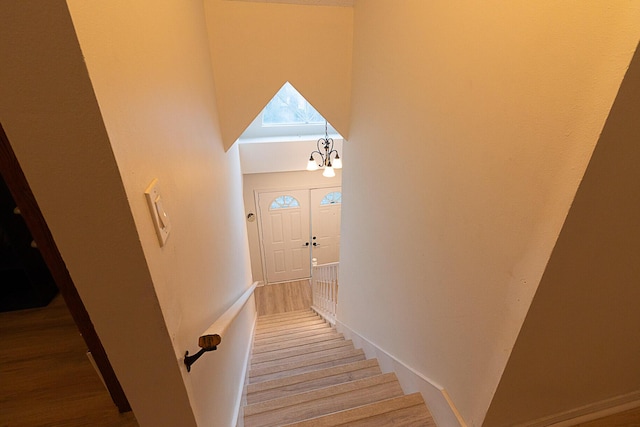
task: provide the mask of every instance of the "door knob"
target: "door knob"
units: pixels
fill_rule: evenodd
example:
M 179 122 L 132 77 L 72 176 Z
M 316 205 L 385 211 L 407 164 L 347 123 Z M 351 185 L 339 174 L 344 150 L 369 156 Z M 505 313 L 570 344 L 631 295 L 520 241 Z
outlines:
M 308 247 L 309 246 L 309 242 L 307 242 L 303 245 L 301 246 L 303 247 Z
M 315 247 L 320 246 L 318 243 L 314 242 L 313 243 L 314 248 Z

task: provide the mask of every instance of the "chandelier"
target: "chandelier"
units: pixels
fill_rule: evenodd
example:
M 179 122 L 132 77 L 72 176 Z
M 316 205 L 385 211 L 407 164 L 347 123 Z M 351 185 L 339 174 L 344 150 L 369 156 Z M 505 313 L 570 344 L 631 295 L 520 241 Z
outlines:
M 338 169 L 342 168 L 342 161 L 337 150 L 333 148 L 334 144 L 333 139 L 328 137 L 327 122 L 325 120 L 325 137 L 317 140 L 317 150 L 312 151 L 307 165 L 307 171 L 314 171 L 324 167 L 323 176 L 328 177 L 334 177 L 335 173 L 334 169 Z

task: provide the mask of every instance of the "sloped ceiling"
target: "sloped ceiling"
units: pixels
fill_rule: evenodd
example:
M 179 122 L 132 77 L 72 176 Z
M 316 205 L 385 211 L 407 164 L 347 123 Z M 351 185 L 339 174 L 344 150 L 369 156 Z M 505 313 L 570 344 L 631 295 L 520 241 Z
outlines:
M 353 17 L 353 9 L 346 7 L 312 6 L 301 7 L 297 4 L 288 4 L 219 0 L 206 0 L 205 4 L 220 126 L 225 150 L 231 146 L 285 82 L 289 81 L 333 126 L 346 139 L 349 134 Z

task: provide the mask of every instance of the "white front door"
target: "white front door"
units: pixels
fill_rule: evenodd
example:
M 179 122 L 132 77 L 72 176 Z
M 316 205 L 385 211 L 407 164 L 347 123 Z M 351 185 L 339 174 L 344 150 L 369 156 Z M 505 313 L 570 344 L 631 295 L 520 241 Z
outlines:
M 339 261 L 340 235 L 341 201 L 341 187 L 333 187 L 329 188 L 311 189 L 312 247 L 312 257 L 317 259 L 318 264 L 325 264 Z
M 293 190 L 291 191 L 265 192 L 259 193 L 258 198 L 260 213 L 263 252 L 265 267 L 266 281 L 269 283 L 298 280 L 310 277 L 309 207 L 309 190 Z

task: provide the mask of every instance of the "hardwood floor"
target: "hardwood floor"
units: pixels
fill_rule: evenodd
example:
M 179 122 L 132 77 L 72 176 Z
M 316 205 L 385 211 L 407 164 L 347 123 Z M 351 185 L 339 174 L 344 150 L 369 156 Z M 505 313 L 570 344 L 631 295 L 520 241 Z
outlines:
M 308 309 L 311 305 L 311 287 L 308 279 L 304 280 L 260 286 L 255 290 L 256 305 L 259 316 L 275 314 Z
M 134 427 L 138 425 L 132 412 L 120 414 L 86 355 L 86 347 L 60 295 L 58 295 L 48 307 L 4 313 L 0 314 L 0 427 L 64 426 L 68 427 L 85 426 Z
M 76 328 L 61 297 L 57 296 L 48 307 L 14 312 L 0 313 L 0 427 L 64 426 L 69 427 L 138 427 L 133 413 L 119 414 L 86 355 L 86 347 Z M 302 281 L 291 284 L 270 285 L 256 290 L 261 315 L 297 310 L 309 306 L 308 281 Z M 640 427 L 640 407 L 619 414 L 580 424 L 575 427 Z M 369 377 L 376 368 L 369 366 L 371 361 L 360 361 L 339 368 L 331 381 L 342 381 L 342 376 L 354 379 Z M 317 352 L 322 348 L 338 348 L 343 345 L 329 334 L 321 344 L 305 343 L 309 338 L 297 337 L 297 346 L 308 346 L 310 350 Z M 317 374 L 305 374 L 310 378 L 296 386 L 288 385 L 292 392 L 298 392 L 308 384 L 315 385 L 329 381 Z M 271 338 L 262 350 L 272 352 L 271 345 L 288 357 L 297 356 L 298 351 L 283 349 L 284 345 Z M 251 399 L 261 400 L 274 391 L 269 390 L 261 391 L 258 384 L 254 384 L 249 403 L 254 403 Z M 254 354 L 254 362 L 262 362 L 260 354 Z M 287 304 L 277 303 L 278 300 L 290 300 Z M 281 298 L 285 293 L 294 299 Z

